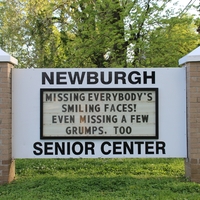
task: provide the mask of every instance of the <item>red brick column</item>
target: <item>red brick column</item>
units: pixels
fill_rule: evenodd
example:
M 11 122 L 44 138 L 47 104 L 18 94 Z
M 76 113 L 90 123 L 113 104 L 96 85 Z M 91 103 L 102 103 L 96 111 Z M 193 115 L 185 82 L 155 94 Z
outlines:
M 187 132 L 188 146 L 187 144 L 188 152 L 188 156 L 185 160 L 185 171 L 186 175 L 190 180 L 195 182 L 200 183 L 200 48 L 198 48 L 193 51 L 181 59 L 179 60 L 179 64 L 186 67 L 186 79 L 187 87 L 186 85 L 187 91 Z
M 17 60 L 6 53 L 0 49 L 0 185 L 2 184 L 11 182 L 14 179 L 15 175 L 15 163 L 13 159 L 12 158 L 12 101 L 11 97 L 12 93 L 11 86 L 11 75 L 12 69 L 14 66 L 14 64 L 17 64 Z

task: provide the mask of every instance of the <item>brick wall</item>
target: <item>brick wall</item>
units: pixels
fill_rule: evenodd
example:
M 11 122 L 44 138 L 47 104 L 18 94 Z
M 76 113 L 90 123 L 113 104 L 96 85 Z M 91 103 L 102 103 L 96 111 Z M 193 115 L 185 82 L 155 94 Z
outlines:
M 0 185 L 2 184 L 11 182 L 14 178 L 15 174 L 15 163 L 13 159 L 12 161 L 12 112 L 11 108 L 12 104 L 11 95 L 11 73 L 13 66 L 12 64 L 8 63 L 0 63 Z
M 192 181 L 200 183 L 200 62 L 189 62 L 191 63 L 186 63 L 187 77 L 187 117 L 188 121 L 187 121 L 188 153 L 188 157 L 185 161 L 185 168 L 186 176 Z

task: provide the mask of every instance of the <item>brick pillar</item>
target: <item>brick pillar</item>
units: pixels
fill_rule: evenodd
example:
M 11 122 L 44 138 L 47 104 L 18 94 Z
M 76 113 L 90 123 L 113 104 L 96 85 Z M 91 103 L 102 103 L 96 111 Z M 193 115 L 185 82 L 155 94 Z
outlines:
M 195 182 L 200 183 L 200 46 L 193 51 L 184 57 L 179 60 L 179 64 L 185 67 L 186 67 L 187 98 L 187 134 L 188 146 L 187 144 L 188 152 L 188 156 L 185 160 L 185 171 L 186 177 L 188 177 L 191 181 Z
M 12 68 L 17 64 L 17 60 L 11 56 L 0 49 L 0 185 L 3 184 L 11 182 L 14 179 L 15 175 L 15 163 L 13 159 L 12 158 L 12 101 L 11 96 L 12 92 L 11 87 L 11 76 Z

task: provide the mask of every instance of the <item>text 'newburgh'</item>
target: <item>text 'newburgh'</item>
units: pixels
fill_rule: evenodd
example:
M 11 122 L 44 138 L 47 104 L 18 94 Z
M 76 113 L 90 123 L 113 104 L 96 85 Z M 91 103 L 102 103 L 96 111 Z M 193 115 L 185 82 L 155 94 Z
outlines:
M 109 71 L 105 72 L 103 71 L 99 72 L 91 71 L 87 72 L 81 71 L 82 72 L 77 71 L 73 72 L 69 71 L 63 71 L 61 72 L 52 72 L 46 73 L 48 72 L 42 72 L 42 83 L 43 85 L 47 84 L 54 85 L 71 85 L 78 84 L 80 85 L 84 83 L 90 85 L 95 84 L 93 85 L 98 84 L 100 83 L 104 85 L 115 84 L 155 84 L 155 71 L 147 72 L 148 71 L 143 71 L 142 73 L 138 71 L 132 71 L 128 72 L 122 71 Z

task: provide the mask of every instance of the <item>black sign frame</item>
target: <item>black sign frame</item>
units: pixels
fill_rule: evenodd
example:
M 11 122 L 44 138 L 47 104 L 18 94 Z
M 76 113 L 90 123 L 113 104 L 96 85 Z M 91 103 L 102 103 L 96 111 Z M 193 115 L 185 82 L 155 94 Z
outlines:
M 40 90 L 40 139 L 66 139 L 82 139 L 80 140 L 87 139 L 121 139 L 159 139 L 159 92 L 158 88 L 43 88 L 41 89 Z M 51 92 L 65 92 L 69 91 L 80 92 L 89 91 L 93 92 L 110 91 L 116 92 L 125 91 L 129 92 L 146 91 L 151 91 L 155 92 L 155 134 L 152 136 L 146 135 L 145 137 L 144 135 L 140 136 L 122 136 L 124 135 L 118 136 L 108 136 L 102 135 L 96 136 L 67 136 L 69 135 L 63 136 L 45 136 L 44 133 L 43 126 L 44 118 L 43 111 L 44 113 L 43 100 L 43 93 L 48 91 Z

